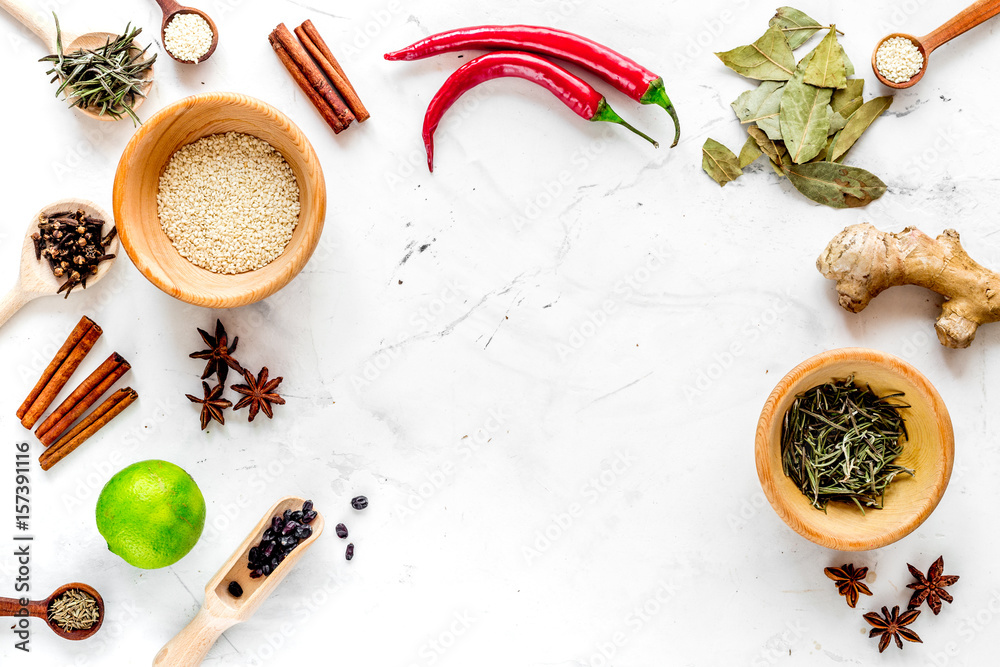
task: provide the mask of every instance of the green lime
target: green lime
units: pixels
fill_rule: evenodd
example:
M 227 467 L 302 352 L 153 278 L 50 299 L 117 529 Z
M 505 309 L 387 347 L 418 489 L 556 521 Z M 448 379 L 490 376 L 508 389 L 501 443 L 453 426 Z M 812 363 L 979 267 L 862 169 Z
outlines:
M 204 528 L 206 512 L 204 497 L 193 478 L 180 467 L 162 460 L 150 460 L 135 463 L 118 472 L 104 487 L 97 502 L 96 519 L 98 530 L 107 541 L 109 550 L 134 566 L 144 569 L 156 569 L 171 565 L 186 555 L 196 544 Z

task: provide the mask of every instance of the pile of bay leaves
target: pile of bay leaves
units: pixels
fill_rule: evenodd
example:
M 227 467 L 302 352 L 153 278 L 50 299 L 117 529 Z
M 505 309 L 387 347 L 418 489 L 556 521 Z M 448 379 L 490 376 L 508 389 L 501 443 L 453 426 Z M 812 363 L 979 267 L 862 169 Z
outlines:
M 787 176 L 792 185 L 809 199 L 836 208 L 861 207 L 880 197 L 886 190 L 886 184 L 866 170 L 842 164 L 845 154 L 879 115 L 889 108 L 892 97 L 880 97 L 863 103 L 864 79 L 852 78 L 854 67 L 839 43 L 835 26 L 823 26 L 802 12 L 790 7 L 781 7 L 770 21 L 768 31 L 754 43 L 716 54 L 728 68 L 748 78 L 761 81 L 757 88 L 742 93 L 731 105 L 749 135 L 738 156 L 711 137 L 703 145 L 703 169 L 722 186 L 742 175 L 742 170 L 762 155 L 766 155 L 778 176 Z M 796 63 L 793 53 L 819 31 L 827 33 L 815 48 Z

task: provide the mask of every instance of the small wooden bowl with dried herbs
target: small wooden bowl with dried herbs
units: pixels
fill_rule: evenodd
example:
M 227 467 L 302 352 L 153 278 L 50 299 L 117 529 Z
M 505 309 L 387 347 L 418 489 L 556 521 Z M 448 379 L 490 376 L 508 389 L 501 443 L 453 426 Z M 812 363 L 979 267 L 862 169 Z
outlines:
M 764 405 L 756 432 L 756 467 L 764 493 L 779 516 L 798 533 L 817 544 L 841 551 L 862 551 L 884 547 L 909 534 L 925 520 L 939 503 L 951 476 L 954 456 L 953 425 L 942 398 L 924 375 L 907 362 L 888 354 L 866 348 L 844 348 L 821 353 L 798 365 L 779 382 Z M 805 435 L 797 430 L 791 438 L 785 429 L 798 429 L 806 420 L 819 421 L 828 427 Z M 813 456 L 795 459 L 789 443 L 796 437 L 802 438 L 798 450 Z M 816 434 L 834 439 L 837 446 L 816 439 Z

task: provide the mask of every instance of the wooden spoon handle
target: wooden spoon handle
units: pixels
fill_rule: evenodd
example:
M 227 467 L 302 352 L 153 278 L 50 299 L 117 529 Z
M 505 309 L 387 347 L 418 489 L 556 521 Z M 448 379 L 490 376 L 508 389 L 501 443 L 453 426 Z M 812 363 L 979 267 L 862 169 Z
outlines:
M 200 665 L 211 648 L 224 631 L 236 624 L 234 620 L 217 618 L 203 607 L 196 616 L 187 626 L 164 646 L 154 659 L 152 667 L 195 667 Z
M 925 49 L 928 54 L 938 47 L 965 32 L 1000 13 L 1000 0 L 978 0 L 959 13 L 940 27 L 920 39 Z
M 24 290 L 18 285 L 7 293 L 0 301 L 0 327 L 15 314 L 21 308 L 39 295 Z
M 170 15 L 183 8 L 184 7 L 174 0 L 155 0 L 160 7 L 165 17 Z
M 5 616 L 22 616 L 21 612 L 22 606 L 19 599 L 0 597 L 0 617 Z M 29 601 L 27 607 L 29 616 L 47 619 L 46 606 L 45 601 Z
M 54 19 L 41 12 L 33 10 L 23 0 L 0 0 L 0 6 L 41 39 L 52 54 L 56 52 L 56 33 Z

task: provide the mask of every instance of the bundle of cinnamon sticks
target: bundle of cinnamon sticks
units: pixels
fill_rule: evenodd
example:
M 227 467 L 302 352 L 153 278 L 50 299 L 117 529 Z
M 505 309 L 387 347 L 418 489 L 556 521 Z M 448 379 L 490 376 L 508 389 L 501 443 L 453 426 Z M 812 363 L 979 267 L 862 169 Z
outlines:
M 364 122 L 370 115 L 335 57 L 311 21 L 307 20 L 292 33 L 282 22 L 269 34 L 269 41 L 277 56 L 300 88 L 337 135 L 355 121 Z
M 138 398 L 138 394 L 131 388 L 121 389 L 85 417 L 86 411 L 104 395 L 132 366 L 117 353 L 112 353 L 109 358 L 90 374 L 35 430 L 35 434 L 47 448 L 39 458 L 42 469 L 48 470 L 103 427 Z M 102 329 L 88 317 L 82 317 L 16 413 L 24 428 L 33 428 L 86 357 L 102 333 Z

